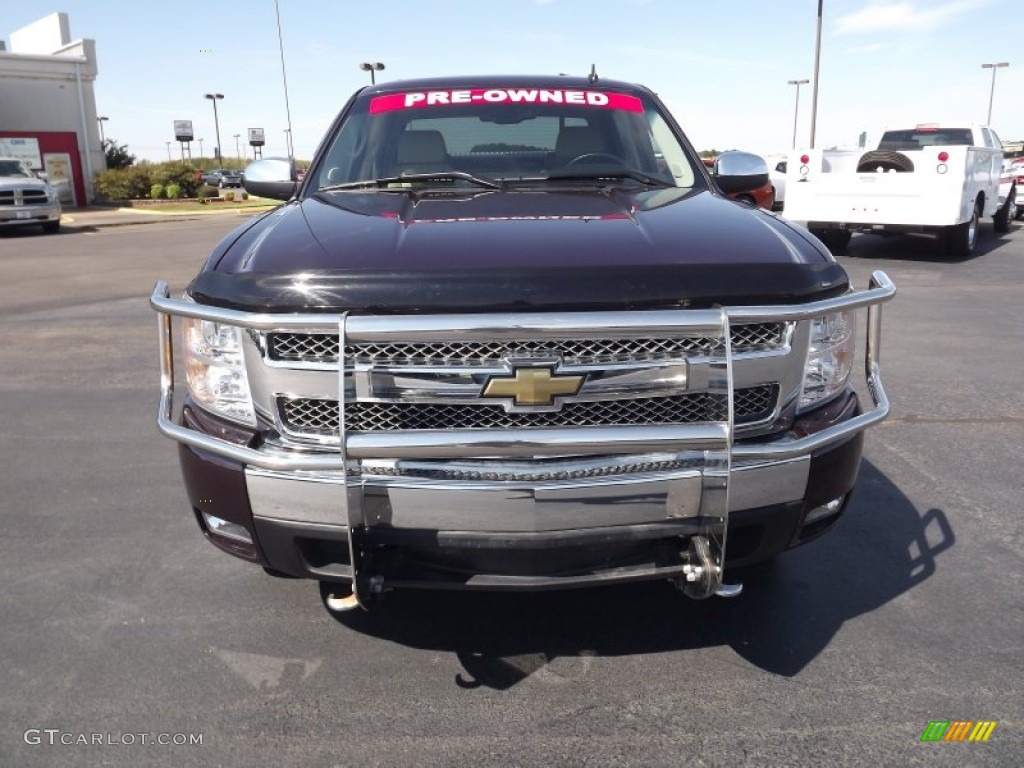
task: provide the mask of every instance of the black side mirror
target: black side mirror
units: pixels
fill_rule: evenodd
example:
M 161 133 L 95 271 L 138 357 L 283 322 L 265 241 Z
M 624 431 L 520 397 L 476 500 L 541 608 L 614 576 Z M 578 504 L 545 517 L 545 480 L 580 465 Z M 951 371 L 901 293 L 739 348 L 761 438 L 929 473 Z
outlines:
M 269 158 L 250 163 L 245 169 L 243 179 L 243 186 L 248 193 L 258 196 L 281 200 L 288 200 L 295 194 L 298 185 L 295 164 L 287 158 Z

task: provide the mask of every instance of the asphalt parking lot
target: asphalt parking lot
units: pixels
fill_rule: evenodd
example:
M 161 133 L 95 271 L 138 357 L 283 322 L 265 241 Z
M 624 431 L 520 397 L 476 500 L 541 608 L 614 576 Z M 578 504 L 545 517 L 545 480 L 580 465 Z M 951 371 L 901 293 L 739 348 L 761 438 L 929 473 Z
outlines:
M 814 765 L 1020 766 L 1024 752 L 1024 532 L 1021 497 L 1024 456 L 1024 223 L 1000 237 L 986 224 L 975 258 L 947 262 L 926 239 L 856 237 L 842 262 L 860 288 L 874 268 L 887 271 L 900 293 L 885 309 L 882 366 L 894 414 L 869 434 L 857 493 L 845 518 L 830 535 L 782 557 L 769 582 L 748 585 L 742 597 L 694 602 L 662 583 L 542 595 L 395 593 L 374 612 L 329 616 L 313 582 L 278 580 L 207 545 L 188 511 L 173 444 L 156 434 L 156 320 L 146 301 L 158 277 L 180 291 L 237 216 L 213 216 L 135 226 L 70 226 L 57 236 L 0 232 L 2 536 L 0 540 L 0 766 L 466 765 Z M 998 721 L 987 743 L 921 743 L 922 731 L 933 720 Z

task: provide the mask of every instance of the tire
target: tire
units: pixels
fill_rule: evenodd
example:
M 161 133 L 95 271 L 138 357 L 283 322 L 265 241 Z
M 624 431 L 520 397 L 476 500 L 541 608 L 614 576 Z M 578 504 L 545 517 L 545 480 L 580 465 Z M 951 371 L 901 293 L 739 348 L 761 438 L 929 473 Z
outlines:
M 1011 191 L 1004 204 L 996 213 L 993 219 L 994 230 L 998 233 L 1007 233 L 1010 228 L 1010 223 L 1017 218 L 1018 213 L 1015 201 L 1015 191 Z
M 949 256 L 965 258 L 973 254 L 976 247 L 980 217 L 979 209 L 976 205 L 972 216 L 969 221 L 948 228 L 946 234 L 946 251 Z
M 875 172 L 879 170 L 886 172 L 890 171 L 903 172 L 911 172 L 915 169 L 912 160 L 899 152 L 888 150 L 873 150 L 862 155 L 858 162 L 857 172 Z
M 847 230 L 831 229 L 827 230 L 813 229 L 810 232 L 823 242 L 829 250 L 834 254 L 842 254 L 846 252 L 852 237 L 852 233 Z
M 54 234 L 59 233 L 60 229 L 60 221 L 59 219 L 55 221 L 49 221 L 41 225 L 44 233 L 50 234 Z

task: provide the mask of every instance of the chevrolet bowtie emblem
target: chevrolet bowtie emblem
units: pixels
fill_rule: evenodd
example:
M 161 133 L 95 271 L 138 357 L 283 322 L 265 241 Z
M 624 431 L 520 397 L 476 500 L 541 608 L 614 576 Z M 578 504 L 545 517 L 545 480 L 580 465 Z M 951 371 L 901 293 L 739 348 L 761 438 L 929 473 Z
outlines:
M 551 406 L 555 397 L 562 396 L 575 395 L 582 385 L 584 377 L 580 375 L 572 375 L 560 376 L 554 375 L 552 369 L 547 367 L 529 367 L 516 369 L 512 377 L 490 377 L 480 397 L 512 397 L 516 406 Z

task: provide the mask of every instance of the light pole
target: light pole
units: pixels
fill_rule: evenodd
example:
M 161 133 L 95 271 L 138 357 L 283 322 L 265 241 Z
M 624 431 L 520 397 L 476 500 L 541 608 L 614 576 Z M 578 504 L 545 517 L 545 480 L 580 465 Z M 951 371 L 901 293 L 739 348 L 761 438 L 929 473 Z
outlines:
M 294 156 L 291 137 L 291 129 L 287 127 L 284 131 L 286 138 L 286 144 L 289 158 Z
M 200 167 L 202 162 L 204 153 L 203 150 L 203 138 L 197 139 L 200 147 L 200 153 L 199 157 Z
M 817 11 L 817 20 L 814 65 L 814 79 L 812 93 L 812 110 L 810 128 L 810 148 L 815 148 L 816 130 L 816 119 L 818 98 L 819 82 L 820 58 L 823 0 L 818 0 Z
M 990 95 L 986 125 L 991 125 L 993 103 L 996 74 L 997 69 L 1010 66 L 1008 62 L 1001 62 L 997 63 L 987 63 L 980 65 L 984 69 L 992 69 L 992 77 L 990 91 Z
M 105 116 L 98 116 L 97 120 L 99 127 L 101 139 L 101 148 L 105 144 L 105 140 L 104 129 L 103 123 L 110 119 Z
M 800 88 L 802 85 L 810 83 L 808 79 L 800 79 L 796 80 L 789 80 L 788 84 L 796 86 L 796 96 L 794 114 L 792 149 L 795 149 L 797 145 L 797 131 L 799 104 Z
M 385 69 L 385 65 L 380 62 L 362 62 L 359 68 L 370 73 L 371 81 L 371 85 L 375 85 L 375 71 L 381 71 Z
M 236 141 L 236 157 L 239 161 L 241 160 L 239 139 L 241 135 L 237 133 L 233 135 Z
M 171 145 L 171 141 L 167 141 L 165 142 L 167 149 L 169 162 L 171 162 L 172 161 L 170 145 Z
M 213 105 L 215 121 L 216 141 L 215 157 L 219 165 L 223 165 L 221 150 L 221 143 L 219 129 L 219 122 L 217 110 L 217 101 L 223 99 L 225 95 L 218 93 L 206 93 L 205 98 L 210 99 Z

